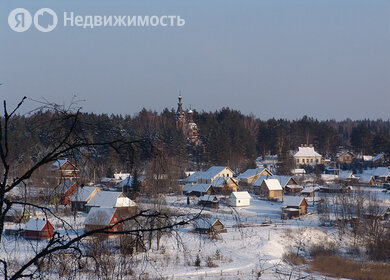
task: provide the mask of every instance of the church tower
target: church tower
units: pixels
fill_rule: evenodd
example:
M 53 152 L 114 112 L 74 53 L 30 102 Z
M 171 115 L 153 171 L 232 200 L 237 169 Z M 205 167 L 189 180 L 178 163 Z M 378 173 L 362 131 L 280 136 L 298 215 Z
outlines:
M 178 104 L 178 108 L 177 109 L 175 121 L 176 121 L 176 127 L 177 129 L 181 129 L 183 132 L 184 134 L 186 131 L 186 116 L 184 110 L 183 112 L 182 103 L 182 97 L 183 96 L 179 95 L 178 100 L 179 100 Z

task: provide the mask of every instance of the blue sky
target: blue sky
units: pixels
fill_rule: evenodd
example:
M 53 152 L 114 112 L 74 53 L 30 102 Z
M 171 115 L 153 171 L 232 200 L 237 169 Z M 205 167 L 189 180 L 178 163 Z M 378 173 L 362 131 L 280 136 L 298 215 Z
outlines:
M 166 107 L 176 107 L 178 92 L 182 92 L 184 105 L 199 110 L 213 111 L 227 106 L 263 118 L 272 117 L 294 119 L 306 115 L 321 119 L 351 119 L 378 118 L 389 119 L 390 85 L 390 1 L 333 0 L 205 1 L 90 1 L 13 1 L 0 2 L 0 84 L 0 97 L 14 105 L 23 95 L 39 100 L 43 98 L 59 103 L 69 102 L 74 93 L 83 101 L 83 110 L 99 113 L 133 114 L 144 107 L 159 111 Z M 89 29 L 63 27 L 63 11 L 84 15 L 179 15 L 187 20 L 184 27 L 111 27 Z M 52 8 L 59 16 L 59 23 L 56 29 L 49 33 L 41 33 L 33 28 L 23 33 L 12 32 L 7 23 L 8 13 L 19 6 L 33 12 L 44 7 Z M 25 108 L 37 105 L 31 102 Z

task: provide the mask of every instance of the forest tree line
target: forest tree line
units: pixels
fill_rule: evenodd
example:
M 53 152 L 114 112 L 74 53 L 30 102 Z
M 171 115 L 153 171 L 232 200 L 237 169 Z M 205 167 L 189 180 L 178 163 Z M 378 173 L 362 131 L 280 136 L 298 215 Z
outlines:
M 196 168 L 205 168 L 212 165 L 228 165 L 234 169 L 244 169 L 254 167 L 256 158 L 268 154 L 276 154 L 282 159 L 288 158 L 291 150 L 295 150 L 302 144 L 314 144 L 315 149 L 326 157 L 334 157 L 341 147 L 363 154 L 390 153 L 390 121 L 377 120 L 341 121 L 330 120 L 322 121 L 305 116 L 298 120 L 275 119 L 262 120 L 252 115 L 245 115 L 238 111 L 226 108 L 213 112 L 194 112 L 194 120 L 197 124 L 200 132 L 201 148 L 196 156 Z M 110 140 L 125 136 L 134 139 L 145 139 L 148 144 L 154 147 L 155 154 L 151 151 L 150 147 L 141 146 L 134 154 L 135 164 L 129 166 L 121 155 L 106 147 L 101 149 L 87 150 L 88 157 L 81 156 L 85 151 L 69 154 L 69 159 L 73 160 L 78 167 L 85 167 L 84 171 L 90 179 L 109 176 L 114 172 L 133 172 L 133 169 L 143 170 L 149 166 L 155 166 L 156 153 L 163 165 L 168 162 L 180 171 L 194 168 L 194 163 L 189 161 L 187 141 L 182 132 L 175 127 L 175 110 L 164 109 L 161 113 L 144 109 L 133 116 L 84 113 L 79 114 L 79 129 L 87 139 L 97 142 Z M 57 116 L 51 112 L 40 111 L 28 116 L 15 116 L 10 125 L 10 147 L 13 151 L 13 164 L 21 168 L 30 165 L 49 148 L 53 135 L 61 135 L 66 128 L 66 122 L 62 122 L 60 126 L 55 122 Z

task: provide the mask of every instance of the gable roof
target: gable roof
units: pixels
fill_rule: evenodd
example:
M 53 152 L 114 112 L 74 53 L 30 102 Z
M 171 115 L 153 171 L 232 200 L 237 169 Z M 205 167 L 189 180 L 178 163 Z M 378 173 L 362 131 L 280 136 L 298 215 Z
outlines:
M 307 157 L 321 157 L 321 155 L 314 150 L 314 147 L 298 147 L 298 151 L 293 155 L 294 157 L 298 156 Z
M 267 171 L 271 174 L 273 174 L 266 168 L 258 168 L 254 169 L 248 169 L 244 172 L 240 174 L 237 178 L 240 179 L 247 179 L 257 175 L 260 174 L 266 170 Z
M 357 177 L 359 178 L 359 182 L 364 183 L 369 183 L 372 179 L 375 180 L 373 175 L 365 174 L 358 174 Z
M 58 186 L 59 187 L 57 187 L 60 192 L 64 193 L 70 189 L 70 188 L 78 182 L 70 180 L 69 180 L 65 180 L 61 182 Z
M 208 201 L 213 202 L 217 202 L 220 200 L 216 197 L 218 196 L 212 195 L 202 195 L 204 196 L 200 196 L 199 199 L 201 201 Z
M 136 203 L 128 198 L 124 196 L 125 195 L 121 192 L 101 191 L 100 191 L 96 193 L 96 194 L 91 200 L 87 202 L 86 206 L 92 206 L 106 208 L 110 208 L 122 206 L 136 206 Z M 126 205 L 120 205 L 124 203 Z
M 97 191 L 101 191 L 100 190 L 98 187 L 92 186 L 86 186 L 78 188 L 78 189 L 73 195 L 70 199 L 71 202 L 79 201 L 83 201 L 86 202 L 87 200 L 93 192 L 97 189 Z
M 213 178 L 226 168 L 233 172 L 229 167 L 223 166 L 211 166 L 207 171 L 201 172 L 198 173 L 198 179 L 211 179 Z
M 42 230 L 45 226 L 48 221 L 43 219 L 31 219 L 26 223 L 25 228 L 25 230 L 32 231 L 42 231 Z
M 183 179 L 184 182 L 192 182 L 196 183 L 198 178 L 199 174 L 201 171 L 197 171 L 193 173 L 189 176 Z
M 350 154 L 353 158 L 354 156 L 355 155 L 351 152 L 349 151 L 346 151 L 342 152 L 336 155 L 336 158 L 339 158 L 347 154 Z
M 279 181 L 280 180 L 274 179 L 264 179 L 263 182 L 268 189 L 269 190 L 283 190 L 283 189 Z
M 132 186 L 133 184 L 134 177 L 133 176 L 129 176 L 124 179 L 118 184 L 115 186 L 121 188 L 127 186 Z M 138 177 L 138 182 L 140 182 L 146 178 L 143 177 Z
M 237 199 L 251 199 L 251 198 L 250 194 L 246 191 L 241 191 L 237 192 L 233 192 L 231 193 L 231 197 L 233 197 Z
M 293 180 L 294 184 L 297 185 L 298 185 L 298 184 L 294 178 L 290 176 L 278 175 L 274 175 L 268 178 L 269 179 L 277 179 L 282 187 L 283 188 L 285 188 L 289 181 L 292 180 Z
M 349 170 L 340 170 L 339 172 L 338 179 L 341 180 L 351 179 L 354 178 L 353 172 Z
M 306 187 L 301 191 L 302 195 L 304 193 L 308 194 L 312 192 L 314 192 L 320 189 L 318 188 L 320 187 Z
M 75 170 L 78 170 L 69 160 L 65 159 L 60 159 L 62 160 L 59 159 L 52 163 L 51 168 L 52 170 L 56 170 L 60 168 L 68 162 L 69 164 L 75 168 Z
M 200 229 L 208 229 L 215 225 L 218 222 L 222 224 L 223 225 L 221 221 L 218 219 L 213 220 L 209 219 L 202 219 L 197 221 L 197 225 L 196 227 Z
M 376 167 L 378 168 L 370 169 L 363 170 L 363 175 L 370 175 L 378 177 L 386 177 L 390 176 L 390 171 L 388 167 Z
M 293 206 L 297 207 L 301 205 L 302 201 L 306 199 L 304 197 L 296 196 L 284 196 L 283 201 L 283 206 L 289 207 Z
M 204 193 L 208 191 L 211 186 L 211 184 L 195 184 L 190 186 L 189 185 L 186 189 L 187 194 L 188 193 L 193 192 L 202 192 Z
M 113 208 L 103 208 L 99 207 L 99 208 L 96 207 L 91 209 L 89 213 L 84 222 L 84 225 L 94 225 L 105 226 L 109 225 L 109 224 L 113 217 L 117 209 Z

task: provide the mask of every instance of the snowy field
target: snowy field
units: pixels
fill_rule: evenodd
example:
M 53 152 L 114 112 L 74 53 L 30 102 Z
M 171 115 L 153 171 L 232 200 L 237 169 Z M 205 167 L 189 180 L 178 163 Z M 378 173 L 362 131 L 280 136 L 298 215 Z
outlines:
M 218 219 L 225 225 L 227 232 L 219 234 L 218 238 L 213 238 L 194 232 L 194 224 L 178 229 L 173 235 L 163 235 L 160 250 L 151 250 L 145 253 L 136 254 L 135 259 L 143 264 L 134 268 L 136 275 L 151 279 L 257 279 L 260 274 L 262 279 L 330 279 L 320 275 L 307 274 L 305 266 L 291 266 L 282 261 L 284 252 L 292 250 L 296 252 L 299 246 L 301 255 L 308 254 L 308 248 L 313 245 L 325 241 L 332 241 L 340 248 L 346 248 L 350 245 L 347 237 L 340 241 L 335 228 L 321 226 L 316 211 L 316 207 L 309 202 L 308 214 L 297 219 L 281 220 L 281 202 L 272 202 L 261 200 L 255 197 L 251 202 L 250 206 L 233 208 L 221 204 L 219 209 L 200 208 L 197 204 L 197 198 L 192 198 L 189 206 L 185 196 L 169 196 L 165 199 L 170 210 L 180 213 L 196 214 L 200 212 L 205 218 Z M 21 237 L 3 235 L 2 243 L 1 256 L 11 261 L 16 260 L 21 261 L 33 255 L 40 247 L 44 246 L 45 241 L 29 241 Z M 66 221 L 76 230 L 69 235 L 75 236 L 83 230 L 85 215 L 76 218 L 67 216 Z M 369 188 L 368 190 L 376 193 L 383 203 L 389 205 L 390 199 L 390 194 L 382 192 L 381 188 Z M 64 233 L 62 223 L 53 221 L 53 225 L 60 233 Z M 5 228 L 16 228 L 14 224 L 6 222 Z M 200 259 L 200 267 L 194 266 L 198 254 Z

